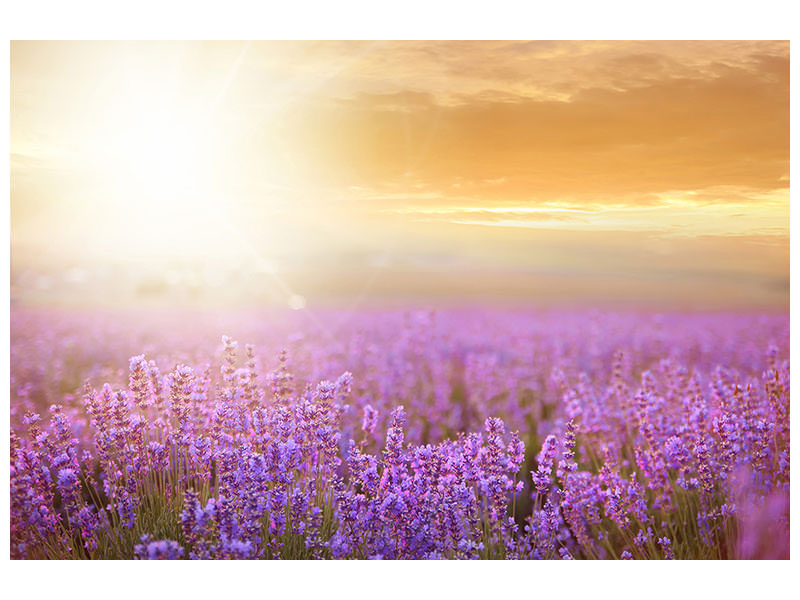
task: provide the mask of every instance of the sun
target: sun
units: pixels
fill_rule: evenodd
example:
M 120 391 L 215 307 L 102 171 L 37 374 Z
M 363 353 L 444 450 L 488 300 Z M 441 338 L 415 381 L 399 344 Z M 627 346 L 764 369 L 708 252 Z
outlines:
M 204 172 L 196 157 L 201 150 L 197 136 L 188 128 L 176 123 L 171 119 L 161 115 L 148 115 L 128 131 L 121 139 L 117 154 L 119 162 L 116 166 L 124 177 L 125 182 L 131 185 L 137 194 L 168 202 L 184 203 L 188 201 L 195 187 L 194 183 Z
M 207 208 L 212 201 L 215 175 L 211 129 L 201 112 L 176 98 L 160 93 L 156 90 L 142 90 L 137 95 L 121 97 L 117 104 L 110 106 L 98 136 L 94 140 L 93 149 L 108 186 L 108 192 L 112 199 L 125 203 L 135 202 L 145 211 L 183 212 Z
M 165 77 L 153 77 L 151 68 L 128 71 L 127 84 L 104 92 L 102 106 L 84 132 L 79 154 L 83 173 L 88 173 L 86 189 L 94 195 L 101 210 L 94 217 L 100 235 L 115 236 L 114 251 L 121 255 L 150 260 L 152 265 L 167 257 L 203 263 L 211 258 L 225 256 L 235 260 L 240 253 L 225 239 L 225 221 L 230 200 L 223 192 L 227 175 L 220 165 L 225 164 L 225 147 L 219 143 L 220 129 L 214 118 L 214 106 L 207 96 L 188 86 L 178 86 Z M 134 235 L 107 233 L 109 227 L 126 230 Z
M 120 42 L 105 44 L 70 45 L 63 63 L 52 57 L 53 68 L 63 86 L 36 106 L 38 134 L 12 146 L 12 156 L 41 156 L 54 167 L 41 184 L 68 221 L 80 224 L 65 231 L 71 254 L 88 262 L 110 262 L 161 271 L 173 263 L 190 268 L 221 264 L 237 270 L 261 258 L 255 255 L 286 252 L 287 242 L 274 215 L 285 207 L 291 217 L 293 200 L 306 179 L 299 179 L 280 136 L 282 113 L 286 91 L 266 81 L 243 77 L 238 71 L 247 56 L 247 44 L 207 45 L 178 42 L 147 44 Z M 31 95 L 19 93 L 20 104 Z M 46 244 L 47 234 L 38 232 Z

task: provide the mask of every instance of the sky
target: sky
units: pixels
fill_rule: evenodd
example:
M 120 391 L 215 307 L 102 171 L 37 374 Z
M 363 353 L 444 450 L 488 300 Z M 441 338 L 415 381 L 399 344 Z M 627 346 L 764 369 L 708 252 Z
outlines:
M 67 297 L 57 283 L 73 286 L 104 276 L 125 277 L 129 290 L 232 287 L 296 307 L 333 298 L 348 301 L 460 300 L 585 304 L 618 303 L 700 307 L 787 309 L 789 269 L 789 42 L 776 41 L 507 41 L 377 42 L 11 42 L 11 224 L 12 296 L 39 289 L 39 297 Z

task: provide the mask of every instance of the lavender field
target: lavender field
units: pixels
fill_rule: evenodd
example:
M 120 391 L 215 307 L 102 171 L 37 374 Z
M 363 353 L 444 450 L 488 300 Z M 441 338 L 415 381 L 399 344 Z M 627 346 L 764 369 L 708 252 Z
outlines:
M 636 313 L 485 310 L 320 312 L 138 312 L 11 309 L 11 557 L 19 559 L 769 559 L 789 557 L 789 315 L 742 313 Z

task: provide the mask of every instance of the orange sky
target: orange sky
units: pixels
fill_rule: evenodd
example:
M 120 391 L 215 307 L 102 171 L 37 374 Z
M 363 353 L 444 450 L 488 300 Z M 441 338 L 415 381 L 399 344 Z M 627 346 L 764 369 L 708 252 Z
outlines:
M 448 275 L 452 293 L 468 295 L 485 286 L 474 283 L 475 274 L 501 291 L 534 298 L 542 285 L 561 285 L 563 296 L 656 298 L 665 290 L 683 290 L 672 300 L 688 303 L 724 292 L 740 305 L 785 307 L 788 303 L 789 186 L 789 42 L 552 42 L 302 42 L 124 43 L 14 42 L 11 49 L 11 145 L 12 275 L 26 269 L 111 264 L 153 272 L 174 264 L 198 268 L 238 266 L 263 271 L 283 271 L 309 294 L 327 286 L 319 280 L 370 277 L 390 297 L 396 285 L 438 295 L 435 273 Z

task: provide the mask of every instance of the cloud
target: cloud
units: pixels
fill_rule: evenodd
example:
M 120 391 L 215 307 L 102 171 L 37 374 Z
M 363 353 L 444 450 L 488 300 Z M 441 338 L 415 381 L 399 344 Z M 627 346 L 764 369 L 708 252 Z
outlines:
M 489 201 L 570 195 L 586 197 L 614 194 L 645 195 L 673 190 L 693 190 L 734 186 L 765 190 L 785 188 L 789 164 L 789 58 L 757 57 L 758 69 L 719 65 L 716 76 L 706 79 L 672 78 L 625 90 L 592 88 L 579 92 L 568 102 L 516 97 L 513 102 L 476 98 L 453 106 L 439 104 L 433 95 L 414 93 L 360 94 L 354 98 L 305 104 L 284 127 L 299 160 L 329 183 L 384 187 L 389 182 L 414 182 L 440 189 L 459 183 Z
M 789 57 L 789 44 L 781 41 L 538 41 L 447 41 L 264 43 L 254 45 L 254 60 L 273 77 L 281 77 L 287 68 L 320 79 L 333 69 L 338 73 L 333 87 L 340 93 L 414 91 L 430 93 L 442 104 L 459 104 L 462 96 L 467 98 L 492 90 L 499 94 L 508 94 L 539 100 L 569 100 L 574 94 L 587 89 L 625 90 L 672 78 L 707 79 L 717 76 L 720 69 L 730 67 L 758 71 L 758 56 Z
M 698 191 L 674 191 L 652 195 L 652 201 L 642 205 L 627 203 L 616 197 L 615 203 L 601 204 L 594 202 L 582 203 L 570 198 L 552 202 L 511 205 L 487 205 L 463 196 L 456 204 L 425 205 L 420 203 L 425 195 L 404 198 L 409 203 L 382 211 L 417 220 L 467 225 L 545 229 L 562 229 L 576 231 L 617 231 L 621 230 L 650 232 L 663 236 L 699 237 L 705 236 L 750 235 L 784 237 L 789 233 L 789 205 L 788 190 L 778 190 L 766 193 L 760 190 L 724 187 Z M 379 195 L 372 198 L 379 200 L 383 198 Z

